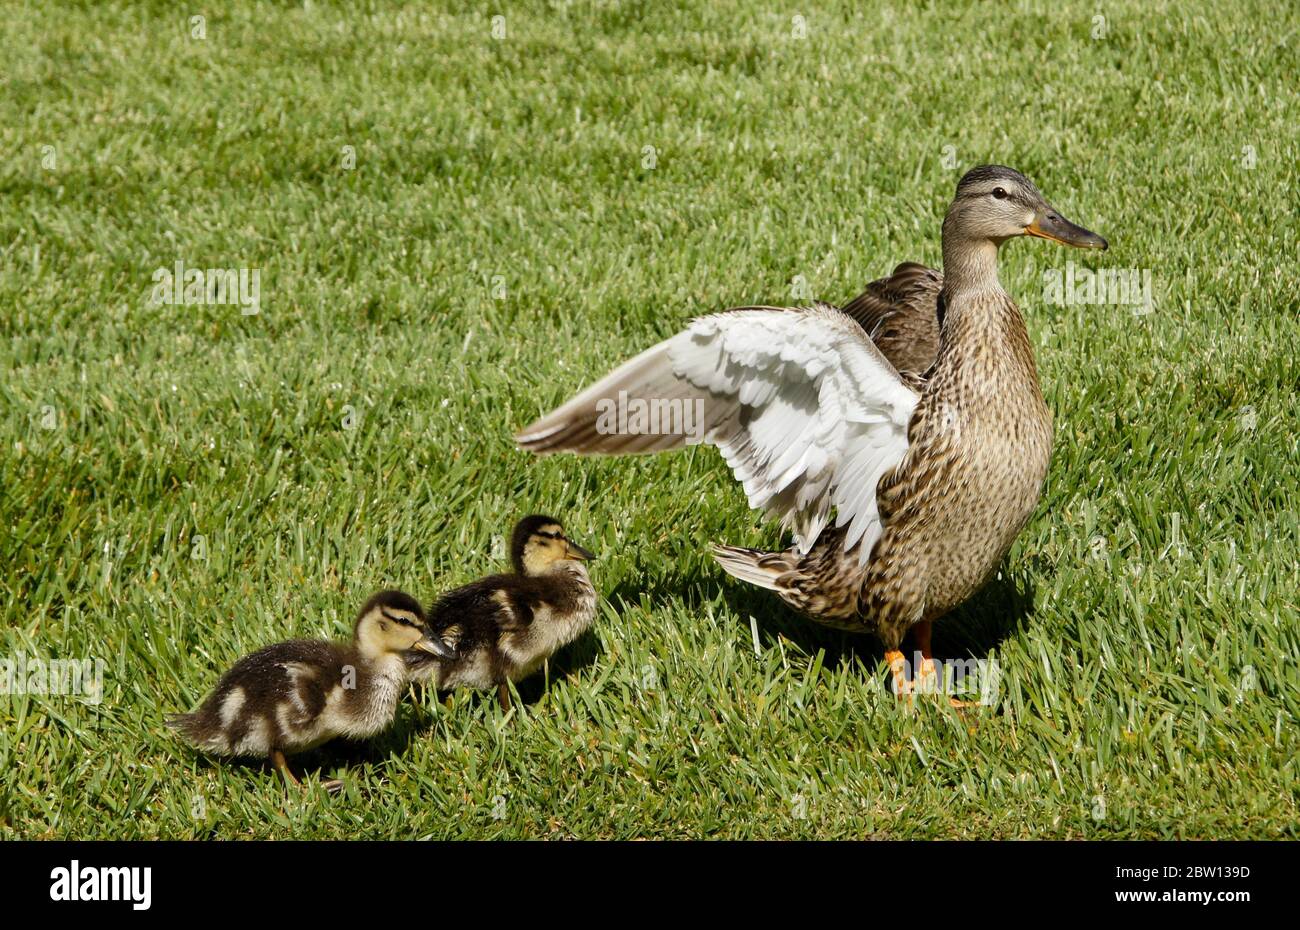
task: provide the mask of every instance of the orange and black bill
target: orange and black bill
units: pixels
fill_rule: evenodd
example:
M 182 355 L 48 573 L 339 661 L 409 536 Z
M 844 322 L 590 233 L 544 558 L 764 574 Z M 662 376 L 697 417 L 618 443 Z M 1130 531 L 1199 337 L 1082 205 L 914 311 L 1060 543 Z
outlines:
M 1100 236 L 1067 220 L 1051 208 L 1037 212 L 1033 219 L 1025 228 L 1025 234 L 1039 237 L 1071 246 L 1081 248 L 1107 250 L 1108 242 Z

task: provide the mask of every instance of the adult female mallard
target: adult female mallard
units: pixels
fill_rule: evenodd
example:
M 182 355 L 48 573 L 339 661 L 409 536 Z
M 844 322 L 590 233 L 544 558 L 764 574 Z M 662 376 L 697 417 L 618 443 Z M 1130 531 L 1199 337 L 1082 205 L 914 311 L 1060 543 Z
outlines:
M 1082 248 L 1107 248 L 1105 239 L 1064 219 L 1025 176 L 1005 166 L 980 166 L 963 176 L 942 225 L 943 272 L 907 263 L 841 310 L 821 303 L 805 308 L 745 307 L 695 319 L 686 330 L 636 357 L 517 435 L 520 446 L 535 452 L 619 453 L 664 451 L 702 440 L 718 447 L 755 507 L 768 510 L 793 531 L 795 546 L 780 553 L 716 546 L 716 558 L 731 575 L 775 592 L 798 611 L 833 628 L 879 635 L 899 693 L 912 690 L 900 646 L 907 631 L 915 628 L 923 677 L 935 673 L 930 653 L 931 624 L 975 593 L 993 573 L 1036 506 L 1049 461 L 1052 430 L 1024 320 L 997 278 L 997 251 L 1006 240 L 1027 234 Z M 639 401 L 663 416 L 615 419 L 608 411 Z

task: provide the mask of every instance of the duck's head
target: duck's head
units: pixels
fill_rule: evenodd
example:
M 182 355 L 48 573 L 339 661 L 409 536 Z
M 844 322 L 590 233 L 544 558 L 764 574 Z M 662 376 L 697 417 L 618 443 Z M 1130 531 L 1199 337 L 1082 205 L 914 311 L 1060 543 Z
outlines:
M 431 635 L 423 608 L 415 598 L 399 590 L 384 590 L 373 595 L 360 610 L 355 623 L 355 639 L 362 654 L 372 658 L 388 654 L 397 654 L 413 649 L 446 658 L 454 653 L 435 636 Z
M 976 249 L 987 242 L 995 249 L 1008 239 L 1019 236 L 1034 236 L 1080 248 L 1105 250 L 1109 245 L 1104 238 L 1064 218 L 1044 197 L 1030 180 L 1019 172 L 1005 166 L 987 165 L 974 168 L 962 177 L 943 224 L 945 265 L 952 247 Z
M 514 529 L 511 546 L 511 560 L 516 572 L 523 575 L 534 576 L 546 573 L 558 563 L 565 561 L 585 561 L 595 557 L 592 553 L 568 539 L 561 524 L 553 518 L 543 515 L 530 515 L 519 521 Z

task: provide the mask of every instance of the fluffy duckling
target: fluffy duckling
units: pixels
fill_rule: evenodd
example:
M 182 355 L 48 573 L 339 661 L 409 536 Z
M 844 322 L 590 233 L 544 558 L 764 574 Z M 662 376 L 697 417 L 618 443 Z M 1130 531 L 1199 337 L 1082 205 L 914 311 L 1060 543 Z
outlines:
M 512 534 L 511 554 L 514 573 L 492 575 L 443 595 L 431 610 L 430 625 L 436 638 L 454 654 L 450 658 L 413 652 L 406 655 L 413 680 L 428 682 L 441 691 L 462 687 L 484 689 L 496 686 L 503 708 L 510 709 L 508 682 L 518 682 L 535 672 L 549 656 L 580 636 L 591 624 L 596 612 L 596 593 L 583 563 L 595 556 L 567 538 L 559 521 L 545 515 L 531 515 L 519 521 Z
M 285 755 L 312 749 L 336 737 L 370 738 L 391 723 L 408 674 L 404 653 L 413 649 L 437 655 L 451 654 L 438 640 L 429 638 L 425 612 L 415 599 L 401 591 L 387 590 L 373 595 L 358 612 L 351 644 L 315 640 L 293 640 L 272 645 L 242 658 L 220 679 L 212 693 L 194 713 L 172 715 L 166 723 L 199 750 L 216 755 L 267 757 L 291 784 L 299 784 L 286 764 Z M 337 778 L 324 783 L 330 791 L 338 790 L 343 784 Z

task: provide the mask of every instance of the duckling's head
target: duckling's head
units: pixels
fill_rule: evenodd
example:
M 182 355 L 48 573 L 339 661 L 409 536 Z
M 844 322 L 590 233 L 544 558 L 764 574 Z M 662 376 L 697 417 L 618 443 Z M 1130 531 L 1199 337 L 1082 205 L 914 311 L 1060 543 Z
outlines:
M 516 572 L 523 575 L 533 576 L 544 574 L 560 561 L 583 561 L 595 558 L 592 553 L 568 539 L 559 521 L 544 515 L 530 515 L 517 522 L 513 535 L 511 547 L 511 559 Z
M 450 654 L 448 647 L 430 634 L 424 610 L 416 599 L 402 591 L 386 590 L 375 594 L 362 607 L 357 617 L 355 627 L 355 639 L 362 653 L 372 658 L 388 654 L 397 654 L 413 649 L 444 657 Z
M 963 176 L 943 224 L 945 266 L 948 262 L 950 246 L 977 248 L 987 243 L 996 248 L 1008 239 L 1023 235 L 1039 237 L 1075 247 L 1105 250 L 1109 245 L 1102 237 L 1067 220 L 1049 204 L 1033 183 L 1021 173 L 1005 166 L 986 165 L 974 168 Z

